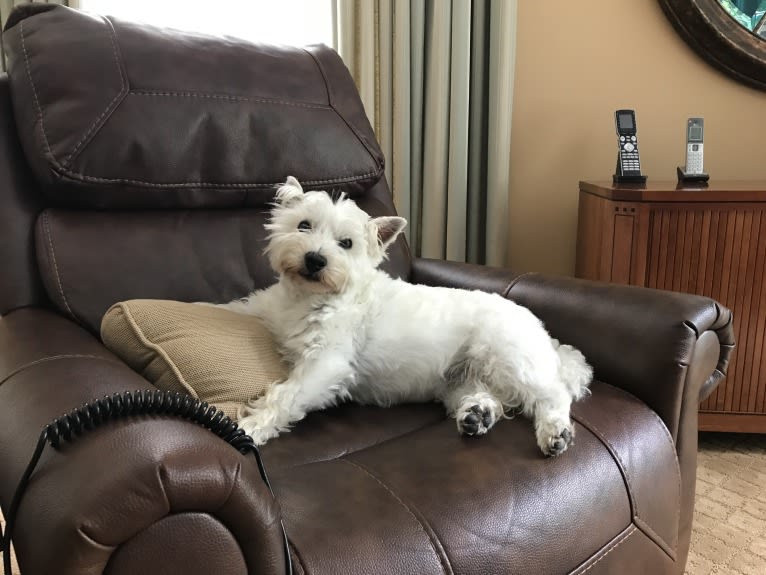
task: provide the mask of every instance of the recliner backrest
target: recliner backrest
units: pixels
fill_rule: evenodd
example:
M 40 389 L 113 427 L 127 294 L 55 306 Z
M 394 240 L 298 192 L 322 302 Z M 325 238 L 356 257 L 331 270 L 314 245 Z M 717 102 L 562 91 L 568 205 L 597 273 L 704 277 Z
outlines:
M 264 224 L 276 185 L 292 174 L 308 188 L 345 192 L 373 216 L 395 213 L 383 172 L 384 161 L 350 75 L 337 54 L 323 45 L 305 49 L 271 46 L 167 30 L 82 13 L 57 5 L 28 5 L 11 13 L 4 33 L 14 114 L 24 154 L 39 187 L 35 229 L 36 259 L 46 294 L 59 310 L 97 332 L 102 314 L 113 302 L 133 298 L 221 301 L 233 299 L 275 281 L 262 252 L 265 245 Z M 394 275 L 407 276 L 410 256 L 402 239 L 393 249 L 387 267 Z

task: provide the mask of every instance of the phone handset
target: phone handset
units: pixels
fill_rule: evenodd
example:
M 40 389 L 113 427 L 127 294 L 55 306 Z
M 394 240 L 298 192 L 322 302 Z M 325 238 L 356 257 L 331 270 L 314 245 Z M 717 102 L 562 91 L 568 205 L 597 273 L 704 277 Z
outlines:
M 635 114 L 634 110 L 623 109 L 615 111 L 615 123 L 617 136 L 618 152 L 617 163 L 614 178 L 614 182 L 635 182 L 642 183 L 646 181 L 646 176 L 642 175 L 641 171 Z
M 683 170 L 678 166 L 677 172 L 679 183 L 695 183 L 697 184 L 707 182 L 709 178 L 708 174 L 704 172 L 703 157 L 703 153 L 704 119 L 700 117 L 692 117 L 687 119 L 686 134 L 686 162 Z
M 689 118 L 687 123 L 686 154 L 686 159 L 685 172 L 688 174 L 700 174 L 704 173 L 703 164 L 703 140 L 704 122 L 703 118 Z

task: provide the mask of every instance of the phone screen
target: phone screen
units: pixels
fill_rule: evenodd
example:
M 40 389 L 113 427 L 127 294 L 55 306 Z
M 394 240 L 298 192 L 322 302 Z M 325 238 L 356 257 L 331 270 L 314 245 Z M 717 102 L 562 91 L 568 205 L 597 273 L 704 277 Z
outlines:
M 689 133 L 688 138 L 690 142 L 702 142 L 703 131 L 702 127 L 697 125 L 691 125 L 689 128 Z
M 634 128 L 633 118 L 632 114 L 626 113 L 618 113 L 618 122 L 620 130 L 633 130 Z

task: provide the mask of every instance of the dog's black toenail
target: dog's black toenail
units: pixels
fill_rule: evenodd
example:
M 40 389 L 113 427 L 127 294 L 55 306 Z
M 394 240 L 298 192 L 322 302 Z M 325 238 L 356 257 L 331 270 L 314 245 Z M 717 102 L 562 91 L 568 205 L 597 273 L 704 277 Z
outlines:
M 468 413 L 464 418 L 464 422 L 466 422 L 470 424 L 477 425 L 481 420 L 480 416 L 474 413 Z
M 571 441 L 572 435 L 569 429 L 565 429 L 561 432 L 561 437 L 567 442 Z
M 473 405 L 469 410 L 479 415 L 483 414 L 482 413 L 482 410 L 480 406 L 478 405 Z

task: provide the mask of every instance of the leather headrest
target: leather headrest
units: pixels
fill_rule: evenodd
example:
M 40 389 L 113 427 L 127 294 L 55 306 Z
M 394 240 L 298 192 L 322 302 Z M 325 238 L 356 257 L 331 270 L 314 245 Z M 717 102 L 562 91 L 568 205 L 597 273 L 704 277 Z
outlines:
M 34 4 L 15 9 L 8 21 L 4 35 L 16 123 L 28 162 L 53 206 L 100 208 L 180 208 L 253 206 L 272 201 L 275 186 L 292 174 L 308 189 L 342 190 L 354 197 L 370 188 L 383 175 L 384 161 L 349 72 L 335 52 L 323 45 L 303 49 L 255 44 L 229 37 L 216 37 L 159 28 L 91 14 L 56 5 Z

